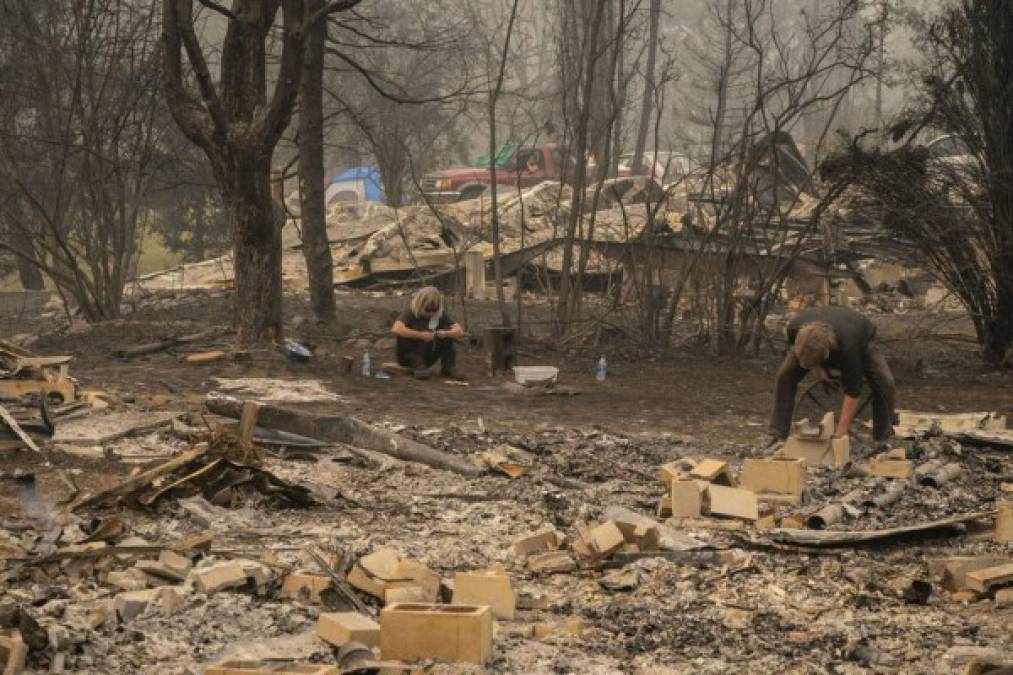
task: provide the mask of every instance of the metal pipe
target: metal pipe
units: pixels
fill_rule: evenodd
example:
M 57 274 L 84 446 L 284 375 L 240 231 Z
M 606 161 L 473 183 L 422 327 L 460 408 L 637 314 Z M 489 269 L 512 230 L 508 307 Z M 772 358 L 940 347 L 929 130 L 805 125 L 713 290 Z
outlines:
M 807 528 L 820 530 L 843 520 L 846 513 L 844 505 L 849 505 L 861 499 L 863 493 L 863 489 L 856 489 L 843 496 L 839 502 L 827 505 L 819 511 L 809 516 L 806 520 Z
M 925 486 L 937 488 L 955 478 L 961 475 L 964 471 L 964 465 L 955 462 L 947 464 L 931 474 L 924 477 L 919 482 Z
M 890 482 L 885 491 L 862 503 L 866 506 L 882 508 L 893 504 L 898 501 L 906 490 L 909 484 L 907 481 L 895 480 Z

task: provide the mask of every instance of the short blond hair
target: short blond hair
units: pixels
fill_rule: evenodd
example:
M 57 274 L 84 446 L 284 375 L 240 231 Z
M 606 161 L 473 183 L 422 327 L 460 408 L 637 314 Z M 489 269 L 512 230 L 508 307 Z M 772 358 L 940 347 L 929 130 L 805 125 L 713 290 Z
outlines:
M 831 350 L 837 348 L 837 340 L 832 326 L 824 322 L 813 322 L 804 324 L 798 332 L 794 341 L 793 350 L 801 366 L 806 369 L 810 369 L 820 364 L 828 358 Z
M 421 317 L 426 308 L 433 306 L 438 306 L 437 314 L 441 314 L 443 310 L 443 305 L 444 297 L 441 291 L 435 287 L 431 286 L 420 288 L 413 296 L 410 305 L 412 313 L 417 317 Z

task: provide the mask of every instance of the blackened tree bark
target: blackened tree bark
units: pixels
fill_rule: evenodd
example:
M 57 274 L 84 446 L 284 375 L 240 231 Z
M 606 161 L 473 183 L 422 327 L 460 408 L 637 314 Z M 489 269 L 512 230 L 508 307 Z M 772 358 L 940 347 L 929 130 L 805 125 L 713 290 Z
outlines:
M 299 97 L 299 159 L 301 216 L 303 251 L 307 267 L 311 305 L 316 321 L 330 324 L 334 319 L 336 311 L 333 283 L 333 260 L 326 229 L 326 211 L 323 151 L 323 70 L 327 27 L 322 20 L 307 27 L 303 73 Z M 305 0 L 307 13 L 313 15 L 324 7 L 324 0 Z
M 661 8 L 661 0 L 651 0 L 649 22 L 647 62 L 646 60 L 644 90 L 633 160 L 632 164 L 635 174 L 641 170 L 643 158 L 646 147 L 647 136 L 651 123 L 652 104 L 656 93 L 655 74 L 659 37 L 659 28 Z
M 234 0 L 231 10 L 208 4 L 229 20 L 222 48 L 220 82 L 214 82 L 194 29 L 193 0 L 163 0 L 163 68 L 167 99 L 174 118 L 186 136 L 207 154 L 224 203 L 233 237 L 235 277 L 235 320 L 238 344 L 247 345 L 280 338 L 282 330 L 281 299 L 281 226 L 273 208 L 270 186 L 271 159 L 275 148 L 290 119 L 299 90 L 303 67 L 305 28 L 314 21 L 322 21 L 326 13 L 351 8 L 359 1 L 330 2 L 314 14 L 307 13 L 303 0 Z M 281 54 L 271 98 L 267 96 L 267 38 L 281 9 Z M 186 72 L 191 69 L 197 90 L 191 87 Z M 184 54 L 190 69 L 184 69 Z
M 11 226 L 7 235 L 11 238 L 11 245 L 22 254 L 16 256 L 19 277 L 23 290 L 43 290 L 45 286 L 44 280 L 38 260 L 38 254 L 32 240 L 28 227 L 24 226 Z M 17 215 L 21 215 L 21 211 L 17 205 L 16 200 L 12 200 L 12 205 L 8 208 Z M 21 222 L 25 222 L 22 215 Z

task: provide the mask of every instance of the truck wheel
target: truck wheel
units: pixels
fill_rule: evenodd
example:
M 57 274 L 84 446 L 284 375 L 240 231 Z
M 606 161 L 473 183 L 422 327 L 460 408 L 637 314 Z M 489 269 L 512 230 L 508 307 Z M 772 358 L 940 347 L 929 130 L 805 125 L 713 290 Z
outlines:
M 485 192 L 486 186 L 478 185 L 480 186 L 473 186 L 463 189 L 460 195 L 460 201 L 475 199 Z

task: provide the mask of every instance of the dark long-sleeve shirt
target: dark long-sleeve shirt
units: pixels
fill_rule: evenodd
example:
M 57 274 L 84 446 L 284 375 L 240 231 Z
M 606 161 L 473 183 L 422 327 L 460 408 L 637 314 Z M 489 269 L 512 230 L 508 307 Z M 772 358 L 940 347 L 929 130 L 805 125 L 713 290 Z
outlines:
M 447 313 L 441 315 L 436 323 L 435 329 L 429 327 L 430 319 L 422 317 L 416 317 L 411 309 L 406 309 L 398 316 L 398 320 L 404 323 L 406 327 L 412 330 L 422 332 L 434 330 L 446 330 L 452 327 L 455 322 Z M 397 336 L 396 343 L 396 354 L 401 355 L 414 351 L 424 351 L 431 344 L 419 339 Z
M 787 335 L 790 344 L 794 344 L 798 332 L 805 324 L 813 322 L 823 322 L 833 327 L 838 347 L 830 352 L 829 356 L 821 365 L 826 368 L 841 370 L 842 389 L 849 396 L 856 397 L 860 396 L 864 369 L 864 355 L 868 346 L 875 336 L 876 332 L 875 326 L 865 315 L 843 307 L 820 307 L 800 311 L 788 324 Z

